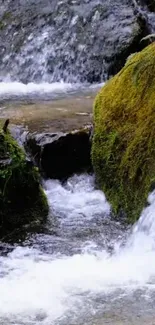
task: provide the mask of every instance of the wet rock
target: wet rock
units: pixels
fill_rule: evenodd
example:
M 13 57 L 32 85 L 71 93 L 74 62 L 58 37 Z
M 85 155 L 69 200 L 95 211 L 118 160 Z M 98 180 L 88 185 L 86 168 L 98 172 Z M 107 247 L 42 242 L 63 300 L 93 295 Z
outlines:
M 135 9 L 132 1 L 124 0 L 98 1 L 94 0 L 66 0 L 62 1 L 50 0 L 27 1 L 9 0 L 4 1 L 0 0 L 1 13 L 0 14 L 0 44 L 3 44 L 0 49 L 0 76 L 2 80 L 4 76 L 10 77 L 14 80 L 19 80 L 23 82 L 41 81 L 41 80 L 50 82 L 63 80 L 73 82 L 79 81 L 98 82 L 107 78 L 107 76 L 116 72 L 122 67 L 128 55 L 135 51 L 139 50 L 142 45 L 138 43 L 148 32 L 147 22 L 142 24 L 135 14 Z
M 17 142 L 19 145 L 19 146 L 23 148 L 24 147 L 23 145 L 25 141 L 26 137 L 28 133 L 28 128 L 24 126 L 20 125 L 14 125 L 12 123 L 9 129 L 12 136 Z
M 127 215 L 130 222 L 134 223 L 138 218 L 147 201 L 148 195 L 154 187 L 155 181 L 155 119 L 155 112 L 154 108 L 155 96 L 155 43 L 154 42 L 142 51 L 131 56 L 122 70 L 114 77 L 109 80 L 101 90 L 96 98 L 94 108 L 94 130 L 92 150 L 92 158 L 94 170 L 99 184 L 113 208 L 115 214 Z
M 7 166 L 8 166 L 12 163 L 12 159 L 10 158 L 6 159 L 5 157 L 4 159 L 0 159 L 0 168 Z
M 44 176 L 45 178 L 65 179 L 72 174 L 92 170 L 91 163 L 90 153 L 91 147 L 91 142 L 90 138 L 91 134 L 91 128 L 87 128 L 82 130 L 64 134 L 64 133 L 53 134 L 49 134 L 45 133 L 39 134 L 34 133 L 32 134 L 28 134 L 27 139 L 25 145 L 26 150 L 32 155 L 35 162 Z
M 38 171 L 32 162 L 27 159 L 23 150 L 12 137 L 9 132 L 4 133 L 1 127 L 0 132 L 0 240 L 11 233 L 15 231 L 19 228 L 20 230 L 27 225 L 28 226 L 34 224 L 42 224 L 45 220 L 48 213 L 48 206 L 46 197 L 40 184 L 40 177 Z
M 146 6 L 150 12 L 151 11 L 154 12 L 155 10 L 155 0 L 138 0 L 140 1 L 136 1 L 142 6 Z
M 121 47 L 119 51 L 112 57 L 110 59 L 108 71 L 108 75 L 110 76 L 115 74 L 122 68 L 125 63 L 128 56 L 132 53 L 137 52 L 141 50 L 150 43 L 148 42 L 150 41 L 141 42 L 142 38 L 151 33 L 151 27 L 149 23 L 147 15 L 137 7 L 134 7 L 134 13 L 139 27 L 139 32 L 137 32 L 138 30 L 133 32 L 133 41 L 125 47 Z

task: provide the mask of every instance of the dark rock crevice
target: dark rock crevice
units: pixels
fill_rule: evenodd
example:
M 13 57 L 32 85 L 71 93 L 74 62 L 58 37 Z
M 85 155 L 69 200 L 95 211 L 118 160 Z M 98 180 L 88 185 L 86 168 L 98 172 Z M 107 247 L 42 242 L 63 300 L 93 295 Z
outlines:
M 145 7 L 147 7 L 149 11 L 154 12 L 155 12 L 155 0 L 138 0 L 137 3 L 143 7 L 147 6 Z
M 66 134 L 61 133 L 55 134 L 28 134 L 25 146 L 26 149 L 33 158 L 35 163 L 39 168 L 43 177 L 50 178 L 64 180 L 68 177 L 75 173 L 88 172 L 92 171 L 91 159 L 90 154 L 91 149 L 90 128 L 76 131 Z

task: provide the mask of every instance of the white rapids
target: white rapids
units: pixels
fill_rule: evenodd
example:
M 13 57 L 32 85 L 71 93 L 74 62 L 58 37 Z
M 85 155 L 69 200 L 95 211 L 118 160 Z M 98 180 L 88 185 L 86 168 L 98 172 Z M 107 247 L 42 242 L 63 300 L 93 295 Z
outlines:
M 75 87 L 73 84 L 61 82 L 49 83 L 45 82 L 36 84 L 37 83 L 30 83 L 26 84 L 19 82 L 11 82 L 7 81 L 9 82 L 0 82 L 0 94 L 1 98 L 7 99 L 8 98 L 16 97 L 35 96 L 41 94 L 43 97 L 49 95 L 49 94 L 54 96 L 62 94 L 66 94 L 68 92 L 73 90 L 77 90 L 80 86 L 79 84 L 75 84 Z
M 143 290 L 143 294 L 149 296 L 155 289 L 155 193 L 151 193 L 148 200 L 150 204 L 142 213 L 140 220 L 134 227 L 125 245 L 121 246 L 121 241 L 116 243 L 112 254 L 105 250 L 95 248 L 95 242 L 86 242 L 79 253 L 74 254 L 70 256 L 58 253 L 49 254 L 33 247 L 24 247 L 18 246 L 11 252 L 4 256 L 0 256 L 0 323 L 9 325 L 34 324 L 50 325 L 62 323 L 67 324 L 82 324 L 75 321 L 82 314 L 88 313 L 94 316 L 97 308 L 94 301 L 95 297 L 104 297 L 109 295 L 115 299 L 119 299 L 119 294 L 125 296 L 131 295 L 139 289 Z M 104 195 L 99 190 L 95 190 L 93 184 L 93 177 L 86 175 L 72 177 L 63 187 L 58 181 L 46 181 L 45 188 L 52 211 L 57 215 L 62 222 L 72 222 L 72 218 L 77 218 L 78 222 L 84 222 L 84 220 L 79 218 L 79 214 L 82 214 L 82 218 L 93 219 L 93 214 L 102 214 L 104 219 L 109 219 L 110 207 L 106 200 Z M 66 317 L 71 317 L 72 321 L 69 323 Z M 102 308 L 104 312 L 104 302 Z
M 101 87 L 105 83 L 98 84 L 88 85 L 90 84 L 71 83 L 59 82 L 47 83 L 49 82 L 33 83 L 33 82 L 25 84 L 17 81 L 12 82 L 8 80 L 1 82 L 0 83 L 0 99 L 4 101 L 10 99 L 8 100 L 27 99 L 41 99 L 45 100 L 56 98 L 60 98 L 61 96 L 65 96 L 68 94 L 76 93 L 80 91 L 84 92 L 91 91 L 95 91 Z

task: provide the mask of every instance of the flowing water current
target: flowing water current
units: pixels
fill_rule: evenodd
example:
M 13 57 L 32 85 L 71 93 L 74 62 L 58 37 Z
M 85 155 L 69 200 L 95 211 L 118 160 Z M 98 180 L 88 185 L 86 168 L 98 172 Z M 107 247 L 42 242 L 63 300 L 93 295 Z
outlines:
M 38 234 L 28 234 L 24 241 L 13 244 L 0 243 L 0 325 L 143 325 L 155 325 L 155 193 L 151 193 L 148 199 L 149 205 L 143 212 L 137 224 L 130 228 L 113 219 L 110 212 L 110 207 L 103 193 L 96 189 L 93 175 L 75 175 L 63 184 L 56 180 L 47 180 L 43 185 L 48 198 L 50 210 L 47 226 Z M 1 56 L 0 87 L 0 117 L 5 118 L 16 116 L 14 120 L 30 122 L 37 115 L 37 122 L 34 129 L 38 131 L 42 130 L 43 119 L 49 120 L 50 124 L 54 123 L 55 132 L 60 129 L 66 131 L 71 126 L 75 128 L 83 125 L 84 114 L 92 112 L 90 107 L 85 108 L 85 101 L 81 101 L 82 109 L 79 113 L 79 105 L 75 104 L 74 95 L 79 94 L 95 93 L 101 85 L 88 83 L 106 80 L 110 62 L 119 50 L 119 42 L 128 45 L 132 39 L 132 29 L 137 30 L 137 23 L 133 16 L 133 9 L 129 7 L 126 1 L 116 1 L 116 7 L 112 1 L 105 2 L 106 6 L 102 16 L 100 10 L 101 1 L 92 1 L 84 0 L 79 7 L 79 1 L 64 1 L 64 9 L 61 1 L 46 1 L 39 5 L 34 1 L 19 1 L 19 6 L 13 1 L 1 1 L 2 13 L 0 30 L 3 46 L 0 47 Z M 61 116 L 55 113 L 51 114 L 52 106 L 47 105 L 42 106 L 42 101 L 53 101 L 62 98 L 71 99 L 60 105 L 55 103 L 55 110 L 67 112 L 67 121 L 65 126 Z M 144 9 L 152 32 L 154 32 L 155 20 L 155 14 Z M 25 107 L 28 103 L 37 104 L 34 109 Z M 19 105 L 15 115 L 15 105 L 20 102 L 25 103 L 23 107 Z M 139 1 L 133 1 L 134 7 L 138 7 L 139 13 Z M 82 117 L 77 125 L 77 113 Z M 52 21 L 48 12 L 53 13 Z M 35 22 L 31 25 L 29 17 Z M 73 121 L 73 109 L 76 113 Z M 69 123 L 68 119 L 69 113 L 71 116 Z M 62 6 L 62 12 L 58 9 Z M 22 118 L 19 112 L 21 108 Z
M 87 83 L 86 84 L 76 83 L 66 83 L 62 81 L 61 82 L 47 83 L 48 82 L 42 83 L 44 82 L 36 83 L 29 83 L 25 84 L 20 82 L 12 82 L 6 81 L 8 82 L 0 82 L 0 103 L 5 102 L 10 99 L 11 103 L 14 100 L 18 100 L 22 101 L 27 100 L 32 100 L 36 101 L 43 100 L 57 99 L 75 94 L 79 92 L 83 92 L 84 93 L 90 91 L 94 91 L 100 87 L 103 83 L 99 84 L 95 84 L 91 85 Z
M 41 234 L 28 236 L 24 243 L 12 246 L 1 244 L 0 271 L 0 324 L 30 325 L 37 324 L 47 325 L 100 324 L 154 324 L 155 282 L 155 221 L 154 217 L 155 205 L 155 193 L 151 193 L 148 199 L 149 203 L 148 207 L 143 211 L 140 219 L 133 229 L 128 229 L 110 217 L 110 207 L 103 193 L 96 189 L 94 183 L 94 177 L 88 174 L 71 177 L 64 185 L 56 180 L 47 180 L 44 184 L 50 207 L 50 211 L 47 229 Z

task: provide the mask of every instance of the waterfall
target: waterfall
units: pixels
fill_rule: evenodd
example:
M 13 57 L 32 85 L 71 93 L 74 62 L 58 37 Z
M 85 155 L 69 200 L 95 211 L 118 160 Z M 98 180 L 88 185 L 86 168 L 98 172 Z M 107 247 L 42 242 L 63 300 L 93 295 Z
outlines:
M 108 75 L 113 72 L 117 72 L 123 65 L 127 57 L 131 52 L 136 50 L 134 38 L 140 40 L 144 33 L 143 32 L 135 14 L 135 8 L 137 8 L 148 16 L 151 26 L 155 26 L 154 21 L 155 14 L 148 12 L 144 7 L 143 11 L 138 3 L 134 0 L 130 2 L 126 0 L 107 1 L 103 0 L 76 1 L 65 0 L 62 4 L 62 1 L 40 0 L 38 5 L 35 1 L 13 1 L 9 0 L 5 1 L 0 1 L 1 8 L 0 19 L 1 23 L 0 28 L 0 81 L 13 81 L 27 83 L 50 83 L 63 81 L 69 83 L 99 83 L 107 79 Z

